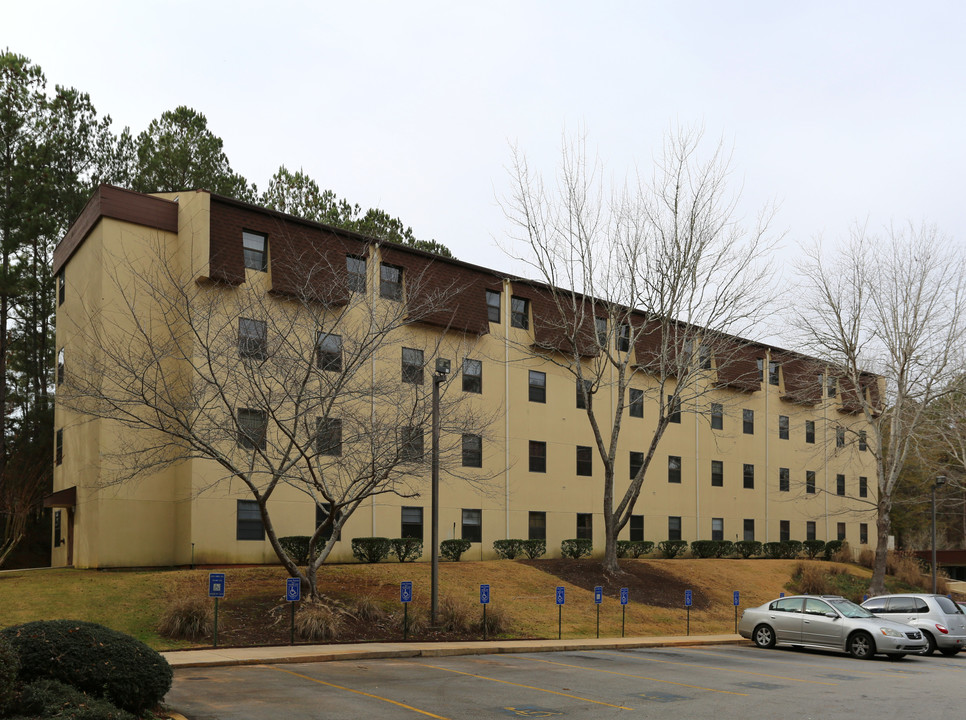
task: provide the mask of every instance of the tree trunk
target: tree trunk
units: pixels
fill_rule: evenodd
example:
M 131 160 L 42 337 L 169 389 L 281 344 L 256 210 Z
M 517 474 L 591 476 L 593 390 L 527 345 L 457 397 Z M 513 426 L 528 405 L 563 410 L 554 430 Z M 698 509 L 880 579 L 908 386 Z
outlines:
M 891 521 L 891 498 L 885 497 L 880 497 L 878 507 L 876 526 L 877 530 L 877 541 L 872 578 L 868 593 L 873 596 L 884 594 L 886 590 L 884 581 L 888 554 L 888 543 Z

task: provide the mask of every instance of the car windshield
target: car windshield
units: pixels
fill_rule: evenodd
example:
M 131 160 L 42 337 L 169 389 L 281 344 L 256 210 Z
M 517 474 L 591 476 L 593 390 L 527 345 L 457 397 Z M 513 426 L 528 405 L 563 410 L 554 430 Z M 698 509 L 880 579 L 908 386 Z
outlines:
M 829 599 L 828 602 L 844 616 L 850 618 L 861 618 L 874 617 L 873 614 L 864 608 L 850 601 L 841 598 L 837 599 Z

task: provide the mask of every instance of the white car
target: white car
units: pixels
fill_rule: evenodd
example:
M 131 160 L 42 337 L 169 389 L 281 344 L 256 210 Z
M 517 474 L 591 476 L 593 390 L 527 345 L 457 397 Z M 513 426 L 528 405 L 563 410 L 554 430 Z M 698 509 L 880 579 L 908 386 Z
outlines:
M 966 647 L 966 616 L 957 603 L 943 595 L 916 593 L 898 594 L 876 596 L 865 601 L 862 606 L 877 616 L 910 625 L 921 630 L 928 646 L 923 654 L 931 655 L 938 649 L 943 655 L 954 656 Z

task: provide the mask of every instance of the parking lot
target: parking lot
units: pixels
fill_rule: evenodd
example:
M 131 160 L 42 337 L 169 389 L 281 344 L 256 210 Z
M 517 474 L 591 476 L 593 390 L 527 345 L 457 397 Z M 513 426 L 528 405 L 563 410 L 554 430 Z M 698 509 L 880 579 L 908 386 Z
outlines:
M 910 657 L 895 663 L 881 657 L 865 662 L 832 653 L 789 649 L 763 650 L 748 646 L 709 646 L 705 647 L 591 651 L 351 661 L 184 669 L 178 670 L 166 703 L 192 720 L 236 719 L 255 720 L 340 718 L 446 718 L 450 719 L 520 717 L 598 718 L 650 717 L 735 719 L 768 718 L 962 718 L 966 701 L 966 657 Z

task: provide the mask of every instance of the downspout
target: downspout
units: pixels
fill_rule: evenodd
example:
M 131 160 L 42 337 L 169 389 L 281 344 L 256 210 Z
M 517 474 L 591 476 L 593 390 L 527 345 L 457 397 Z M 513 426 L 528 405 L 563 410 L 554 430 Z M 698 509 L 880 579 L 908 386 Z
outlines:
M 503 308 L 504 314 L 502 331 L 504 338 L 504 377 L 505 381 L 504 444 L 505 466 L 504 474 L 505 492 L 505 538 L 510 538 L 510 451 L 509 447 L 510 435 L 510 412 L 509 349 L 510 295 L 510 288 L 509 281 L 503 281 L 505 303 Z
M 765 456 L 764 480 L 765 492 L 765 542 L 769 542 L 770 524 L 769 522 L 770 518 L 769 488 L 770 484 L 769 451 L 769 396 L 771 355 L 770 351 L 766 355 L 765 372 L 764 383 L 765 387 L 764 402 L 764 434 Z

